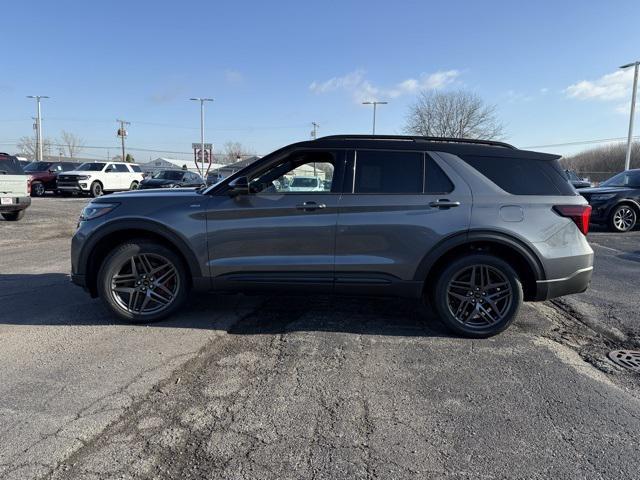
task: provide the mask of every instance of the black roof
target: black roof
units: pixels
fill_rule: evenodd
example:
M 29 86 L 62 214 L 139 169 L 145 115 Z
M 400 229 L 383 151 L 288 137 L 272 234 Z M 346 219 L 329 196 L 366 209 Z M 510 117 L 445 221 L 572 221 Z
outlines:
M 300 142 L 286 147 L 313 148 L 346 148 L 406 150 L 437 151 L 461 155 L 528 158 L 542 160 L 551 160 L 560 158 L 559 155 L 550 154 L 517 149 L 512 145 L 502 142 L 487 140 L 468 139 L 441 137 L 406 136 L 396 135 L 373 135 L 350 134 L 326 136 L 313 140 Z

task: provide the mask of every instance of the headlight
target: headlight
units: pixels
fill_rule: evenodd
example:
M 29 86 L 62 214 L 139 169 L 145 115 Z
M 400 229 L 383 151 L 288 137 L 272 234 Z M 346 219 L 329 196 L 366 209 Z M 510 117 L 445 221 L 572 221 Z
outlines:
M 91 178 L 91 175 L 80 175 L 75 178 L 78 180 L 87 180 Z
M 591 200 L 594 201 L 603 201 L 608 200 L 615 197 L 617 193 L 612 193 L 610 194 L 598 194 L 592 195 Z
M 114 209 L 120 204 L 116 203 L 90 203 L 82 210 L 79 221 L 85 221 L 94 219 L 104 215 L 110 212 Z

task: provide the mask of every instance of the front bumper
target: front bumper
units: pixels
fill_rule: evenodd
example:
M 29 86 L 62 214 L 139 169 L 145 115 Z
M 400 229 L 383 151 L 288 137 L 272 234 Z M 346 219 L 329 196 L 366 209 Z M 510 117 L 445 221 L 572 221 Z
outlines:
M 58 181 L 56 185 L 56 189 L 60 191 L 73 192 L 85 192 L 89 191 L 90 185 L 89 180 L 82 180 L 78 181 Z
M 547 300 L 570 294 L 582 293 L 589 287 L 593 271 L 593 266 L 589 266 L 578 270 L 571 275 L 563 278 L 546 280 L 540 280 L 536 281 L 536 296 L 535 300 L 540 301 Z
M 3 204 L 5 205 L 0 204 L 0 213 L 4 213 L 20 211 L 28 208 L 31 204 L 31 197 L 27 196 L 28 197 L 12 197 L 12 204 Z

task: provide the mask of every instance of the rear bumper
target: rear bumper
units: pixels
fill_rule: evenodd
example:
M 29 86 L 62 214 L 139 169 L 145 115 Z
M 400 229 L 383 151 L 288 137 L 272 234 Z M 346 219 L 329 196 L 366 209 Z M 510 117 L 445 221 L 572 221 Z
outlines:
M 570 294 L 581 293 L 585 291 L 589 286 L 593 271 L 593 267 L 589 266 L 576 271 L 572 275 L 563 278 L 546 280 L 538 280 L 536 283 L 536 301 L 542 301 Z
M 17 211 L 23 210 L 27 208 L 31 205 L 31 197 L 27 196 L 25 197 L 12 197 L 12 204 L 0 205 L 0 213 L 16 212 Z

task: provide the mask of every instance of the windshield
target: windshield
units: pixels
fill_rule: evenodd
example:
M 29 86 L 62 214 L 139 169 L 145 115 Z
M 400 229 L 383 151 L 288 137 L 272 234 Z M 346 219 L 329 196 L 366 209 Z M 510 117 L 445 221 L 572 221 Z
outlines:
M 577 181 L 581 180 L 575 172 L 571 170 L 566 170 L 566 173 L 569 180 L 572 180 Z
M 319 181 L 315 178 L 296 177 L 292 180 L 291 187 L 317 187 Z
M 640 171 L 626 171 L 628 172 L 623 172 L 616 175 L 601 184 L 601 186 L 610 187 L 629 187 L 640 188 Z
M 52 162 L 33 162 L 24 167 L 24 171 L 27 172 L 34 172 L 45 171 L 49 169 L 49 168 L 52 164 Z
M 76 170 L 81 171 L 100 171 L 104 168 L 105 164 L 106 163 L 98 162 L 88 162 L 80 165 Z
M 184 172 L 180 171 L 173 171 L 168 170 L 164 171 L 161 171 L 155 174 L 154 174 L 152 178 L 157 179 L 174 180 L 178 180 L 182 179 Z

